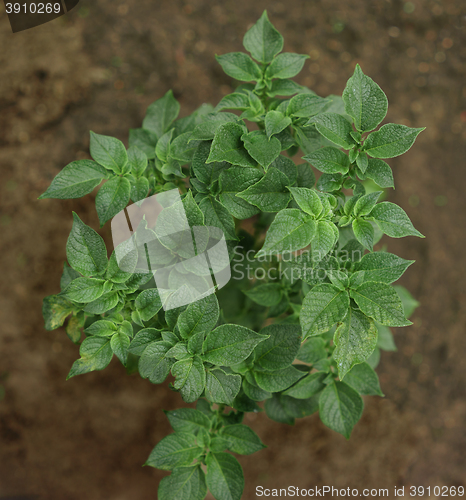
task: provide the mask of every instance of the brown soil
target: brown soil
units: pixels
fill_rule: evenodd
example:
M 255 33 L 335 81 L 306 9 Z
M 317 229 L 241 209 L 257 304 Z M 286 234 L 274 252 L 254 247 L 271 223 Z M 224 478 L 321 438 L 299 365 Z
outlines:
M 464 249 L 466 245 L 466 175 L 464 171 L 466 124 L 466 63 L 465 8 L 463 0 L 378 0 L 365 0 L 223 1 L 81 0 L 79 6 L 65 17 L 13 36 L 3 10 L 0 16 L 0 131 L 0 164 L 2 269 L 0 282 L 1 346 L 0 373 L 5 372 L 5 398 L 0 403 L 0 498 L 23 496 L 54 500 L 143 500 L 156 498 L 157 484 L 166 473 L 141 467 L 153 446 L 170 431 L 162 410 L 181 406 L 181 399 L 166 386 L 154 386 L 136 376 L 128 376 L 116 361 L 107 370 L 64 381 L 67 373 L 78 352 L 62 331 L 45 332 L 41 315 L 42 297 L 57 292 L 73 209 L 89 224 L 98 227 L 92 195 L 75 201 L 36 200 L 64 164 L 87 155 L 89 129 L 127 140 L 127 128 L 139 126 L 147 105 L 172 87 L 185 115 L 204 102 L 216 102 L 231 89 L 231 81 L 215 63 L 214 54 L 240 50 L 243 33 L 265 8 L 285 39 L 285 49 L 312 55 L 298 79 L 322 95 L 341 92 L 356 62 L 384 88 L 391 104 L 387 120 L 426 128 L 410 153 L 392 160 L 397 188 L 389 197 L 405 208 L 426 239 L 389 240 L 390 251 L 417 261 L 402 281 L 423 304 L 414 314 L 414 327 L 396 330 L 398 353 L 385 353 L 378 369 L 385 398 L 367 398 L 365 413 L 349 441 L 324 427 L 315 416 L 300 421 L 294 428 L 272 422 L 263 414 L 246 418 L 269 447 L 258 454 L 240 459 L 247 477 L 244 498 L 254 498 L 256 485 L 272 488 L 323 485 L 357 488 L 389 488 L 392 497 L 394 486 L 461 485 L 465 476 L 466 363 L 466 298 Z M 102 231 L 108 241 L 109 227 Z

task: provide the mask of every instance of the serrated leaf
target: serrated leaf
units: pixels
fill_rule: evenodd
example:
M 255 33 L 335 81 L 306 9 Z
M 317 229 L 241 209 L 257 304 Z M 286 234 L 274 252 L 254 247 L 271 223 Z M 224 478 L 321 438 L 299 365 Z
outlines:
M 371 251 L 373 250 L 374 229 L 371 223 L 362 219 L 355 219 L 352 223 L 353 232 L 357 240 L 366 248 Z
M 357 130 L 361 132 L 366 132 L 375 129 L 385 117 L 388 109 L 388 101 L 386 96 L 380 87 L 369 77 L 364 75 L 358 63 L 353 74 L 348 81 L 342 95 L 345 106 L 346 113 L 352 117 Z
M 95 161 L 107 169 L 112 171 L 117 174 L 121 174 L 128 161 L 126 149 L 122 142 L 115 138 L 108 136 L 97 134 L 91 131 L 90 134 L 90 154 Z
M 309 124 L 315 124 L 317 131 L 327 139 L 336 144 L 344 149 L 350 149 L 356 143 L 351 135 L 353 130 L 350 123 L 340 115 L 335 113 L 322 113 L 315 117 L 311 118 Z
M 375 221 L 383 233 L 391 237 L 398 238 L 406 236 L 413 236 L 424 237 L 420 232 L 415 229 L 406 213 L 402 208 L 395 204 L 390 202 L 381 202 L 374 207 L 369 216 L 374 218 Z
M 158 500 L 203 500 L 207 494 L 207 488 L 205 480 L 205 475 L 199 464 L 189 467 L 178 467 L 173 471 L 171 475 L 162 479 L 159 485 L 158 492 Z
M 199 207 L 204 215 L 206 225 L 220 228 L 223 232 L 226 240 L 237 240 L 235 229 L 234 219 L 223 205 L 218 202 L 211 196 L 207 196 L 199 202 Z
M 100 297 L 104 293 L 105 287 L 105 280 L 81 277 L 83 278 L 78 278 L 71 282 L 63 292 L 63 295 L 68 299 L 77 302 L 84 303 L 88 303 Z
M 239 167 L 234 166 L 222 172 L 219 179 L 220 187 L 219 201 L 223 204 L 230 214 L 239 219 L 247 219 L 258 213 L 259 209 L 237 196 L 238 193 L 243 191 L 257 182 L 261 179 L 263 174 L 257 168 Z
M 107 367 L 113 357 L 113 353 L 110 344 L 110 338 L 103 337 L 91 336 L 84 340 L 80 347 L 80 354 L 81 358 L 75 361 L 67 377 L 67 380 L 74 376 L 87 373 L 92 371 L 101 370 Z
M 319 412 L 322 422 L 328 427 L 349 439 L 351 433 L 354 426 L 358 421 L 362 414 L 364 404 L 360 395 L 352 388 L 344 382 L 334 382 L 329 384 L 320 396 L 319 405 Z
M 224 452 L 214 453 L 210 452 L 206 458 L 207 472 L 206 479 L 208 488 L 216 500 L 240 500 L 244 489 L 244 476 L 241 466 L 234 456 Z
M 260 18 L 245 34 L 243 40 L 243 45 L 251 54 L 253 58 L 262 63 L 266 64 L 272 61 L 272 59 L 283 49 L 283 37 L 269 21 L 266 10 L 265 10 Z
M 156 384 L 161 383 L 165 380 L 169 373 L 171 364 L 165 355 L 172 346 L 168 342 L 162 341 L 150 343 L 143 352 L 139 361 L 139 372 L 142 378 L 148 378 L 151 382 Z
M 285 174 L 274 167 L 270 167 L 263 178 L 258 182 L 242 192 L 236 195 L 251 204 L 258 207 L 262 212 L 277 212 L 286 208 L 291 198 L 287 188 L 289 181 Z
M 183 400 L 188 403 L 191 403 L 199 399 L 204 390 L 206 382 L 206 374 L 202 360 L 197 355 L 192 358 L 189 358 L 178 361 L 172 366 L 171 371 L 172 375 L 176 378 L 174 385 L 175 389 L 180 390 Z
M 315 236 L 316 230 L 316 223 L 312 220 L 310 216 L 296 209 L 284 209 L 277 214 L 266 235 L 265 243 L 257 256 L 269 253 L 279 253 L 298 250 L 307 246 Z
M 284 390 L 283 395 L 290 396 L 297 399 L 307 399 L 317 394 L 321 391 L 326 387 L 323 381 L 327 375 L 327 373 L 319 372 L 309 374 L 302 378 L 294 385 L 285 391 Z
M 90 276 L 103 273 L 107 265 L 107 254 L 104 242 L 100 235 L 90 227 L 83 223 L 77 214 L 73 212 L 73 226 L 67 242 L 66 249 L 67 259 L 72 268 L 85 276 Z
M 256 346 L 268 337 L 257 333 L 243 326 L 228 324 L 220 326 L 208 334 L 203 344 L 204 360 L 219 366 L 226 365 L 231 365 L 239 363 L 248 357 Z
M 306 295 L 304 299 L 300 317 L 300 322 L 302 329 L 304 338 L 326 332 L 336 323 L 343 320 L 346 315 L 349 308 L 349 297 L 347 292 L 339 289 L 333 285 L 324 283 L 317 285 Z
M 178 318 L 177 323 L 182 338 L 186 339 L 200 332 L 210 332 L 215 326 L 219 317 L 219 308 L 218 301 L 214 293 L 204 298 L 188 305 L 185 311 L 182 312 Z
M 297 75 L 303 67 L 305 60 L 310 57 L 307 55 L 301 55 L 293 53 L 281 53 L 273 59 L 269 66 L 268 66 L 265 74 L 266 78 L 273 79 L 271 78 L 286 79 L 291 78 Z
M 241 139 L 243 142 L 246 149 L 251 157 L 267 170 L 269 166 L 279 155 L 282 149 L 280 141 L 275 137 L 268 138 L 264 132 L 256 130 L 242 135 Z
M 232 164 L 247 167 L 254 167 L 256 163 L 246 150 L 241 139 L 244 133 L 244 128 L 237 123 L 232 123 L 230 122 L 220 126 L 217 130 L 211 147 L 209 156 L 206 163 L 210 163 L 216 161 L 226 161 Z
M 129 203 L 131 191 L 131 185 L 127 178 L 123 177 L 115 177 L 103 184 L 96 197 L 96 207 L 101 227 L 109 220 L 126 207 Z
M 350 166 L 350 162 L 348 156 L 342 151 L 333 147 L 324 147 L 326 148 L 319 149 L 303 157 L 303 159 L 307 161 L 318 170 L 324 173 L 331 174 L 337 173 L 346 174 Z
M 374 252 L 364 255 L 360 261 L 355 263 L 354 271 L 364 271 L 364 277 L 365 281 L 370 281 L 381 282 L 389 284 L 399 279 L 410 265 L 414 263 L 414 261 L 405 260 L 393 254 L 386 252 Z
M 272 110 L 267 113 L 265 117 L 265 128 L 267 136 L 270 139 L 271 136 L 279 133 L 291 124 L 291 118 L 286 116 L 282 113 L 278 111 Z
M 150 105 L 147 110 L 146 115 L 143 121 L 143 128 L 152 132 L 160 139 L 164 133 L 168 131 L 172 123 L 177 117 L 179 113 L 180 107 L 179 103 L 175 99 L 171 90 L 169 90 L 163 97 L 157 100 Z
M 238 424 L 233 425 L 229 425 L 221 428 L 220 435 L 227 440 L 229 444 L 228 449 L 235 453 L 243 455 L 250 455 L 266 447 L 261 441 L 259 437 L 251 428 L 246 425 Z
M 306 373 L 296 368 L 292 365 L 288 366 L 288 367 L 277 370 L 269 371 L 255 371 L 254 374 L 256 380 L 259 387 L 266 391 L 274 393 L 282 391 L 288 388 L 306 375 Z
M 66 166 L 56 175 L 48 189 L 38 199 L 50 198 L 61 199 L 70 199 L 79 198 L 91 192 L 95 187 L 99 185 L 102 180 L 108 177 L 107 171 L 100 165 L 96 162 L 89 160 L 81 160 L 70 163 Z
M 384 396 L 381 390 L 378 377 L 375 371 L 366 363 L 362 363 L 356 365 L 350 370 L 345 378 L 345 382 L 357 391 L 361 395 L 373 395 Z
M 387 163 L 382 160 L 373 158 L 368 158 L 368 166 L 365 172 L 365 176 L 371 179 L 379 186 L 383 188 L 394 187 L 394 183 L 392 171 L 390 167 Z
M 369 156 L 376 158 L 392 158 L 401 155 L 410 149 L 419 133 L 426 128 L 411 128 L 404 125 L 391 123 L 382 126 L 379 130 L 371 133 L 364 142 L 363 149 Z
M 230 405 L 232 404 L 240 389 L 241 385 L 241 376 L 236 374 L 228 374 L 217 367 L 216 369 L 207 371 L 206 378 L 206 396 L 211 401 L 220 404 L 226 404 Z
M 266 326 L 259 332 L 263 335 L 268 335 L 269 337 L 258 345 L 254 351 L 254 358 L 256 363 L 266 370 L 277 370 L 288 367 L 295 359 L 301 343 L 301 329 L 299 325 L 274 324 Z
M 282 298 L 283 294 L 283 286 L 279 283 L 266 283 L 261 285 L 256 286 L 248 290 L 243 291 L 249 298 L 258 304 L 266 307 L 270 307 L 278 304 Z
M 155 446 L 145 464 L 163 470 L 171 470 L 177 467 L 191 464 L 194 459 L 198 457 L 202 453 L 202 449 L 195 444 L 195 437 L 192 433 L 176 432 L 165 437 Z
M 394 288 L 387 284 L 383 283 L 369 282 L 365 282 L 355 290 L 350 290 L 351 299 L 353 298 L 363 313 L 372 318 L 379 323 L 386 326 L 408 326 L 412 323 L 405 318 L 403 306 Z
M 334 343 L 336 347 L 333 353 L 333 357 L 337 363 L 338 373 L 341 381 L 352 367 L 367 360 L 374 350 L 377 344 L 377 329 L 373 321 L 364 314 L 356 310 L 350 308 L 342 324 L 337 328 L 334 338 Z
M 244 81 L 257 81 L 261 79 L 261 71 L 259 67 L 247 54 L 239 52 L 234 52 L 215 57 L 218 63 L 219 63 L 226 74 L 237 80 Z

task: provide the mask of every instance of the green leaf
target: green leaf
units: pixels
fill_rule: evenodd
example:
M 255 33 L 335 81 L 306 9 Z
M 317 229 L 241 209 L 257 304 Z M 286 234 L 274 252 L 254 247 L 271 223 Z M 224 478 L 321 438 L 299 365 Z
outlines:
M 204 215 L 205 219 L 205 224 L 208 226 L 212 226 L 220 228 L 223 232 L 226 240 L 237 240 L 234 220 L 226 208 L 210 196 L 209 196 L 202 199 L 199 204 L 199 207 Z
M 162 479 L 159 485 L 158 492 L 158 500 L 203 500 L 207 494 L 207 488 L 205 480 L 205 475 L 199 464 L 189 467 L 178 467 L 173 471 L 171 475 Z
M 109 220 L 126 207 L 129 203 L 131 191 L 131 185 L 128 179 L 124 177 L 114 177 L 114 178 L 106 182 L 99 191 L 96 197 L 96 207 L 101 227 Z
M 238 424 L 230 425 L 221 428 L 220 435 L 224 438 L 228 440 L 229 444 L 228 449 L 235 453 L 243 455 L 250 455 L 266 447 L 261 441 L 259 437 L 251 428 L 246 425 Z
M 212 113 L 205 116 L 202 123 L 198 124 L 193 131 L 190 137 L 189 141 L 198 140 L 209 140 L 214 139 L 215 134 L 218 128 L 222 125 L 229 122 L 234 122 L 238 121 L 238 116 L 232 113 L 225 112 L 221 113 L 215 112 L 217 113 Z
M 140 149 L 136 146 L 131 146 L 127 152 L 128 158 L 128 162 L 130 166 L 132 174 L 137 178 L 142 176 L 147 167 L 148 163 L 148 159 L 144 151 Z
M 319 398 L 320 394 L 316 395 L 306 399 L 297 399 L 289 396 L 283 395 L 280 396 L 280 401 L 283 406 L 283 410 L 294 419 L 295 418 L 302 418 L 312 414 L 318 411 L 319 407 Z
M 336 347 L 333 353 L 333 357 L 336 361 L 340 380 L 342 380 L 352 367 L 367 360 L 374 350 L 377 344 L 377 338 L 378 334 L 377 329 L 373 321 L 360 312 L 350 308 L 342 324 L 337 328 L 334 338 L 334 343 Z
M 314 123 L 319 133 L 332 142 L 345 149 L 349 149 L 356 143 L 350 133 L 353 131 L 350 123 L 341 115 L 334 113 L 323 113 L 310 119 L 309 124 Z
M 217 368 L 206 372 L 206 395 L 210 401 L 220 404 L 226 404 L 230 405 L 232 404 L 240 389 L 241 385 L 241 376 L 236 374 L 227 374 L 222 370 Z
M 297 178 L 298 171 L 297 167 L 293 161 L 293 160 L 282 155 L 279 155 L 270 165 L 270 167 L 274 167 L 283 173 L 288 179 L 288 186 L 292 185 L 296 182 Z
M 267 415 L 270 419 L 280 423 L 284 423 L 290 425 L 294 425 L 295 418 L 286 411 L 284 401 L 284 397 L 279 394 L 274 394 L 272 398 L 266 400 L 264 406 Z
M 171 142 L 169 155 L 170 159 L 173 159 L 178 161 L 183 165 L 191 162 L 194 154 L 199 144 L 199 141 L 193 140 L 191 132 L 187 132 L 178 136 Z M 211 137 L 213 139 L 213 133 Z
M 226 161 L 232 164 L 247 167 L 252 167 L 256 165 L 256 162 L 250 156 L 245 148 L 241 139 L 244 133 L 244 128 L 237 123 L 230 122 L 220 126 L 217 130 L 211 147 L 209 156 L 206 163 L 210 163 L 216 161 Z
M 65 320 L 74 310 L 75 306 L 70 302 L 61 296 L 59 295 L 51 295 L 43 299 L 42 313 L 44 318 L 46 330 L 53 330 L 62 326 Z
M 105 278 L 112 281 L 114 283 L 123 283 L 128 281 L 132 277 L 137 265 L 138 257 L 138 252 L 134 248 L 133 241 L 128 241 L 123 242 L 120 247 L 125 254 L 118 263 L 115 250 L 113 251 L 109 260 L 107 269 L 105 274 Z
M 270 97 L 274 97 L 278 95 L 284 96 L 288 96 L 303 92 L 309 92 L 309 90 L 293 81 L 285 79 L 280 81 L 279 79 L 272 81 L 269 91 L 267 89 L 267 93 Z
M 195 437 L 192 433 L 176 432 L 165 437 L 155 446 L 145 464 L 163 470 L 171 470 L 177 467 L 191 464 L 193 460 L 200 456 L 203 450 L 195 444 Z
M 145 153 L 148 159 L 155 159 L 155 149 L 157 141 L 157 136 L 152 131 L 146 130 L 142 128 L 136 129 L 129 129 L 129 143 L 130 149 L 135 146 Z M 128 159 L 130 158 L 130 154 L 128 149 Z
M 296 183 L 298 187 L 311 188 L 315 185 L 315 176 L 313 171 L 311 167 L 306 163 L 304 163 L 297 166 L 297 178 Z
M 67 380 L 74 376 L 87 373 L 92 371 L 101 370 L 107 367 L 113 357 L 113 353 L 110 344 L 110 338 L 103 337 L 91 336 L 84 340 L 80 347 L 80 354 L 81 358 L 75 361 L 67 377 Z
M 119 332 L 111 336 L 111 343 L 110 341 L 111 348 L 113 352 L 119 359 L 124 366 L 126 366 L 128 354 L 128 349 L 130 345 L 130 338 L 125 333 Z
M 303 159 L 307 161 L 321 172 L 330 174 L 337 173 L 346 174 L 350 166 L 350 162 L 347 154 L 337 148 L 331 147 L 324 147 L 326 148 L 319 149 L 303 157 Z
M 64 291 L 63 294 L 67 299 L 77 302 L 84 303 L 88 303 L 100 297 L 104 293 L 105 287 L 105 280 L 81 277 L 70 283 Z
M 206 141 L 201 143 L 198 147 L 193 157 L 192 164 L 192 169 L 197 179 L 210 187 L 218 179 L 221 172 L 230 167 L 230 164 L 226 162 L 220 162 L 206 163 L 210 153 L 211 143 Z
M 374 229 L 371 223 L 362 219 L 355 219 L 352 223 L 353 231 L 356 238 L 364 247 L 371 251 L 373 250 Z
M 393 335 L 389 327 L 377 324 L 378 338 L 377 347 L 385 351 L 397 351 L 397 348 L 395 344 Z M 406 310 L 405 313 L 406 316 Z
M 326 221 L 318 221 L 316 227 L 316 231 L 315 236 L 312 241 L 312 250 L 314 255 L 321 260 L 328 254 L 333 247 L 336 241 L 336 236 L 333 223 Z
M 326 332 L 336 323 L 343 320 L 347 313 L 349 306 L 349 297 L 347 292 L 339 289 L 333 285 L 324 283 L 317 285 L 306 295 L 304 299 L 300 317 L 300 322 L 302 329 L 304 338 Z
M 102 314 L 114 308 L 118 304 L 119 300 L 118 293 L 115 291 L 106 293 L 97 299 L 87 304 L 85 308 L 84 307 L 84 312 L 97 315 Z
M 403 259 L 393 254 L 386 252 L 374 252 L 364 255 L 360 261 L 355 263 L 354 271 L 364 271 L 364 281 L 370 281 L 381 282 L 389 284 L 399 279 L 410 265 L 416 261 Z
M 142 321 L 147 321 L 156 315 L 162 307 L 162 300 L 159 294 L 158 289 L 154 288 L 150 288 L 142 291 L 138 296 L 135 302 L 135 306 L 141 317 Z
M 209 430 L 211 423 L 208 417 L 200 411 L 192 408 L 182 408 L 171 411 L 164 411 L 169 420 L 170 424 L 176 432 L 188 432 L 192 433 L 197 431 L 202 428 Z
M 219 305 L 215 293 L 208 296 L 189 305 L 186 310 L 182 312 L 178 318 L 177 323 L 182 338 L 186 339 L 198 333 L 205 332 L 210 332 L 215 326 L 219 317 Z
M 297 355 L 297 359 L 306 363 L 314 364 L 322 359 L 327 359 L 328 353 L 325 347 L 325 340 L 319 337 L 310 337 L 302 344 L 299 350 Z
M 237 195 L 249 203 L 258 207 L 263 212 L 277 212 L 286 208 L 291 198 L 287 188 L 289 181 L 285 174 L 284 174 L 275 167 L 271 167 L 266 173 L 264 177 L 258 182 Z
M 408 319 L 412 315 L 415 309 L 420 305 L 418 301 L 413 298 L 413 297 L 407 289 L 403 287 L 398 285 L 394 285 L 394 288 L 400 298 L 402 302 L 405 315 Z
M 306 375 L 306 373 L 297 369 L 292 365 L 282 369 L 270 371 L 255 371 L 254 373 L 258 386 L 268 392 L 279 392 L 288 388 Z
M 259 181 L 262 177 L 262 173 L 257 168 L 240 167 L 234 166 L 222 172 L 219 179 L 220 187 L 220 192 L 219 199 L 222 204 L 228 211 L 232 215 L 236 218 L 243 220 L 251 217 L 259 212 L 258 208 L 250 204 L 236 195 Z
M 376 191 L 365 195 L 361 196 L 356 202 L 353 209 L 353 214 L 357 217 L 368 215 L 377 203 L 378 199 L 382 193 L 382 191 Z
M 117 174 L 121 174 L 128 161 L 126 149 L 122 142 L 115 138 L 103 135 L 97 134 L 91 131 L 90 134 L 90 154 L 95 161 L 107 169 L 112 171 Z
M 87 335 L 91 335 L 105 337 L 109 337 L 113 336 L 116 332 L 118 328 L 116 324 L 111 321 L 107 320 L 97 320 L 84 330 Z
M 305 60 L 310 57 L 307 55 L 301 55 L 293 53 L 283 53 L 275 57 L 267 68 L 265 75 L 266 78 L 273 79 L 271 78 L 286 79 L 291 78 L 298 74 L 302 70 Z
M 271 62 L 274 57 L 283 49 L 283 37 L 269 21 L 266 10 L 264 11 L 261 17 L 246 33 L 243 39 L 243 44 L 247 51 L 251 53 L 252 57 L 263 64 L 267 64 Z
M 161 161 L 167 163 L 170 151 L 170 145 L 174 132 L 174 128 L 172 128 L 162 135 L 158 141 L 155 150 L 157 158 Z
M 249 298 L 258 304 L 266 307 L 270 307 L 276 305 L 281 301 L 283 294 L 283 286 L 279 283 L 267 283 L 260 285 L 256 286 L 248 290 L 243 291 Z
M 197 355 L 192 358 L 189 358 L 178 361 L 172 366 L 171 371 L 172 375 L 176 378 L 174 385 L 175 389 L 180 390 L 183 400 L 188 403 L 191 403 L 199 399 L 204 390 L 206 382 L 206 374 L 202 360 Z
M 206 457 L 207 473 L 206 478 L 208 488 L 216 500 L 240 500 L 244 489 L 244 478 L 241 466 L 234 456 L 224 452 L 214 453 L 210 452 Z
M 300 93 L 290 100 L 285 114 L 301 118 L 307 118 L 315 115 L 321 112 L 329 104 L 329 100 L 323 98 L 311 93 Z
M 335 382 L 328 385 L 321 395 L 319 402 L 319 412 L 322 422 L 328 427 L 349 439 L 353 428 L 360 418 L 362 414 L 364 404 L 360 395 L 352 388 L 344 382 Z
M 164 133 L 168 131 L 172 123 L 177 117 L 179 113 L 180 107 L 179 103 L 175 99 L 171 90 L 169 90 L 163 97 L 157 100 L 148 107 L 143 123 L 143 128 L 152 132 L 160 139 Z
M 259 67 L 247 54 L 239 52 L 234 52 L 215 57 L 218 63 L 219 63 L 226 74 L 237 80 L 244 81 L 259 81 L 261 78 L 261 71 Z
M 364 142 L 363 149 L 369 156 L 376 158 L 392 158 L 401 155 L 410 149 L 419 133 L 426 128 L 411 128 L 404 125 L 391 123 L 382 126 L 379 130 L 371 133 Z
M 322 372 L 317 372 L 305 376 L 305 377 L 300 379 L 297 383 L 285 391 L 283 394 L 298 399 L 307 399 L 317 394 L 321 391 L 326 387 L 323 381 L 326 378 L 327 374 Z
M 104 242 L 100 235 L 90 227 L 83 223 L 77 214 L 73 212 L 73 224 L 71 232 L 67 241 L 66 249 L 67 259 L 72 268 L 85 276 L 90 276 L 103 273 L 107 266 L 107 254 Z
M 243 326 L 227 324 L 220 326 L 208 334 L 203 344 L 204 360 L 219 366 L 239 363 L 248 357 L 256 346 L 268 337 L 257 333 Z
M 56 176 L 49 187 L 38 199 L 48 198 L 63 199 L 70 199 L 79 198 L 88 194 L 104 179 L 108 177 L 108 173 L 102 166 L 95 162 L 90 160 L 80 160 L 71 163 L 64 167 Z
M 139 372 L 142 378 L 148 378 L 153 383 L 158 384 L 163 382 L 169 374 L 171 365 L 166 357 L 166 354 L 171 347 L 171 344 L 165 341 L 160 341 L 149 344 L 143 352 L 139 361 Z
M 301 328 L 297 325 L 273 324 L 265 327 L 259 332 L 263 335 L 268 335 L 269 337 L 258 345 L 254 352 L 254 358 L 256 363 L 266 370 L 277 370 L 288 367 L 295 359 L 301 343 Z
M 286 209 L 278 212 L 267 233 L 264 245 L 257 256 L 269 253 L 279 253 L 299 250 L 309 245 L 316 232 L 316 224 L 309 215 L 305 214 L 297 209 Z
M 381 231 L 391 237 L 398 238 L 406 236 L 413 236 L 424 237 L 420 232 L 415 229 L 406 213 L 402 208 L 395 204 L 390 202 L 383 202 L 376 205 L 370 213 L 369 216 L 373 218 Z
M 348 373 L 344 381 L 357 391 L 361 395 L 373 395 L 384 396 L 381 390 L 378 377 L 375 371 L 366 363 L 362 363 L 354 366 Z
M 219 103 L 214 110 L 219 111 L 225 109 L 230 109 L 245 110 L 249 108 L 250 104 L 249 99 L 247 94 L 240 92 L 234 92 L 236 93 L 229 94 L 223 97 Z
M 360 170 L 363 174 L 366 172 L 368 165 L 368 157 L 366 153 L 359 153 L 357 157 L 356 158 L 356 163 Z
M 386 326 L 408 326 L 412 323 L 405 318 L 403 307 L 401 301 L 393 287 L 385 283 L 365 282 L 355 290 L 350 290 L 351 299 L 353 298 L 363 313 L 372 318 L 379 323 Z
M 272 110 L 267 113 L 265 117 L 265 126 L 267 137 L 269 140 L 271 136 L 279 133 L 291 124 L 291 118 L 286 116 L 282 112 Z
M 61 291 L 62 291 L 75 279 L 80 277 L 80 274 L 68 265 L 67 262 L 64 262 L 63 271 L 62 276 L 60 280 L 60 287 Z
M 280 141 L 275 137 L 268 138 L 264 132 L 256 130 L 242 135 L 240 139 L 244 142 L 244 146 L 247 150 L 250 156 L 266 169 L 278 156 L 282 149 Z
M 349 79 L 342 95 L 345 106 L 346 113 L 352 117 L 357 130 L 361 132 L 371 131 L 377 127 L 385 117 L 388 109 L 388 101 L 386 96 L 380 87 L 369 77 L 364 75 L 358 63 L 355 68 L 353 76 Z
M 159 331 L 154 328 L 144 328 L 137 333 L 131 342 L 129 349 L 129 352 L 136 355 L 141 356 L 148 345 L 156 341 L 161 340 L 161 335 Z
M 368 158 L 368 166 L 365 172 L 365 176 L 371 179 L 379 186 L 383 188 L 394 187 L 394 183 L 392 171 L 390 167 L 387 163 L 382 160 L 373 158 Z
M 131 190 L 130 197 L 133 202 L 137 202 L 142 200 L 146 198 L 149 192 L 149 188 L 150 188 L 148 179 L 144 177 L 139 177 L 141 178 L 136 179 L 134 183 L 131 186 Z

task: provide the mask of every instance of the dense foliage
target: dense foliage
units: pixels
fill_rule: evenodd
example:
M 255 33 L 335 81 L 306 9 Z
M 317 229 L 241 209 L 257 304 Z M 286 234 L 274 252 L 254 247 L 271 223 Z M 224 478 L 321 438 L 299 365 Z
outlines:
M 217 500 L 239 500 L 244 486 L 243 470 L 233 454 L 251 454 L 265 447 L 255 432 L 241 422 L 245 413 L 265 410 L 270 419 L 287 424 L 318 411 L 322 422 L 348 439 L 363 410 L 362 394 L 383 396 L 375 370 L 381 350 L 396 350 L 389 327 L 407 326 L 416 303 L 405 289 L 393 285 L 413 262 L 373 248 L 383 234 L 396 238 L 420 235 L 402 208 L 388 201 L 379 201 L 394 184 L 391 168 L 384 160 L 406 153 L 422 129 L 389 123 L 378 128 L 387 114 L 388 100 L 380 87 L 357 66 L 341 96 L 321 97 L 290 79 L 301 71 L 307 56 L 282 52 L 283 38 L 264 14 L 244 37 L 244 46 L 251 56 L 238 52 L 216 57 L 228 76 L 243 82 L 214 108 L 205 104 L 190 116 L 179 119 L 179 105 L 171 92 L 149 106 L 141 128 L 129 131 L 129 150 L 117 139 L 91 132 L 90 153 L 93 159 L 71 162 L 56 177 L 41 198 L 80 198 L 102 184 L 95 200 L 101 227 L 132 202 L 137 203 L 152 195 L 178 189 L 190 226 L 218 227 L 226 237 L 233 275 L 227 286 L 187 306 L 164 310 L 165 296 L 158 291 L 152 272 L 138 268 L 137 259 L 122 270 L 114 249 L 109 259 L 103 238 L 75 214 L 59 294 L 44 298 L 43 313 L 48 330 L 65 325 L 69 338 L 80 347 L 80 357 L 73 365 L 67 378 L 105 368 L 115 355 L 130 373 L 135 371 L 156 385 L 172 376 L 171 390 L 178 391 L 186 403 L 198 402 L 196 407 L 165 412 L 175 432 L 156 445 L 145 464 L 173 472 L 161 481 L 157 498 L 202 500 L 209 490 Z M 172 206 L 163 210 L 154 228 L 144 227 L 159 244 L 159 254 L 165 267 L 181 262 L 179 248 L 160 237 L 160 225 L 170 223 Z M 312 167 L 321 173 L 317 181 Z M 297 165 L 292 158 L 305 160 Z

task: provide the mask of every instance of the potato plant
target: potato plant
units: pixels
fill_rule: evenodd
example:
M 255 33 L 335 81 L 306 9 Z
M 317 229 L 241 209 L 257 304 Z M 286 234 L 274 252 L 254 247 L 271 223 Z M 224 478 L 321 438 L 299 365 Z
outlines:
M 379 200 L 394 183 L 390 166 L 384 160 L 406 153 L 422 129 L 389 123 L 379 127 L 387 114 L 388 102 L 383 90 L 357 65 L 341 96 L 322 97 L 292 80 L 301 70 L 308 56 L 282 52 L 283 38 L 264 14 L 243 38 L 246 53 L 236 52 L 216 57 L 226 74 L 242 83 L 214 107 L 205 104 L 189 116 L 178 118 L 180 106 L 170 91 L 149 106 L 141 128 L 129 131 L 129 148 L 115 138 L 90 132 L 90 160 L 73 161 L 59 172 L 41 198 L 69 199 L 83 197 L 100 185 L 95 201 L 101 227 L 132 203 L 138 205 L 149 197 L 177 190 L 181 200 L 163 209 L 153 227 L 146 224 L 142 229 L 158 246 L 154 253 L 166 270 L 183 261 L 178 242 L 164 238 L 176 211 L 183 210 L 191 227 L 222 230 L 231 263 L 230 283 L 189 304 L 174 308 L 163 307 L 180 286 L 172 271 L 169 293 L 161 293 L 156 284 L 158 269 L 141 269 L 137 257 L 122 267 L 115 248 L 109 256 L 103 238 L 74 213 L 72 229 L 68 239 L 60 293 L 45 298 L 43 308 L 46 329 L 52 330 L 66 323 L 66 334 L 79 348 L 79 355 L 67 378 L 106 368 L 115 355 L 129 373 L 137 372 L 152 383 L 162 385 L 171 374 L 169 387 L 185 401 L 197 405 L 166 412 L 174 431 L 155 446 L 145 465 L 173 472 L 158 485 L 159 500 L 202 500 L 209 490 L 217 500 L 240 500 L 244 486 L 243 471 L 234 454 L 252 454 L 265 447 L 256 433 L 242 422 L 245 413 L 265 411 L 273 421 L 288 424 L 317 412 L 324 425 L 348 438 L 363 412 L 363 395 L 383 396 L 375 370 L 381 350 L 396 350 L 390 328 L 411 325 L 407 318 L 417 304 L 405 289 L 393 285 L 413 262 L 373 247 L 384 234 L 394 238 L 409 236 L 424 237 L 413 226 L 405 211 L 394 203 Z

